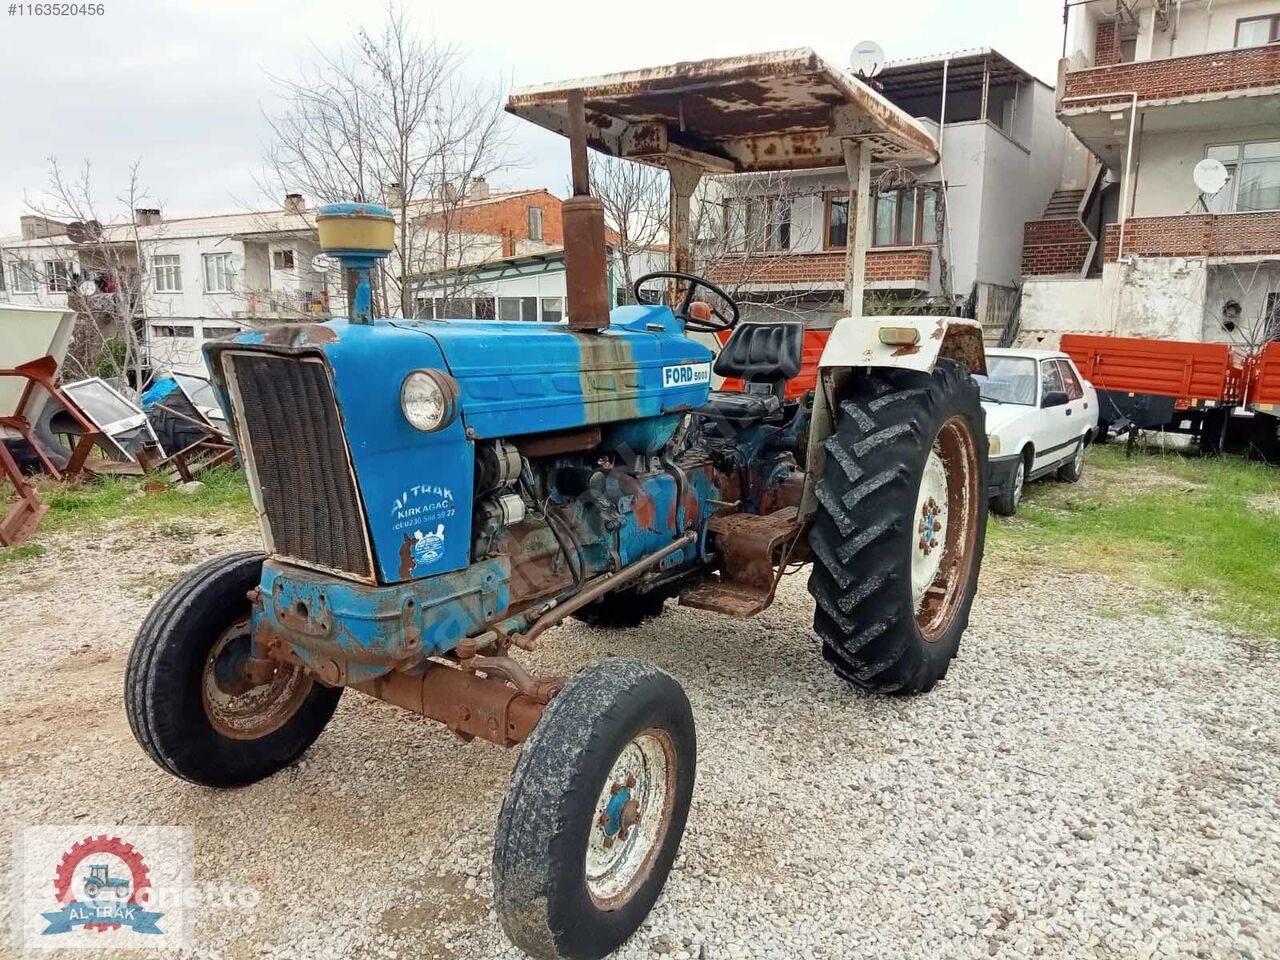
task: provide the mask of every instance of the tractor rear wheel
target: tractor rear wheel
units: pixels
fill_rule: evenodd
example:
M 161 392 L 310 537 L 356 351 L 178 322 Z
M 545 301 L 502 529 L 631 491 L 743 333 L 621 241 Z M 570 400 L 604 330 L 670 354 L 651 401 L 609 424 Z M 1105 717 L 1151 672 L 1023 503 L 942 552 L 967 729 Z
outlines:
M 135 738 L 159 766 L 177 776 L 208 787 L 235 787 L 261 780 L 294 763 L 315 741 L 334 712 L 343 690 L 318 684 L 299 666 L 281 663 L 267 682 L 251 685 L 240 669 L 250 652 L 250 602 L 247 595 L 260 582 L 263 554 L 240 553 L 214 558 L 189 573 L 156 602 L 142 625 L 127 662 L 125 682 L 126 713 Z
M 843 679 L 872 692 L 907 694 L 927 692 L 945 675 L 967 625 L 983 552 L 987 517 L 986 489 L 987 441 L 977 385 L 960 364 L 942 359 L 932 373 L 898 370 L 879 371 L 855 378 L 840 401 L 834 434 L 825 441 L 826 459 L 816 489 L 819 510 L 809 537 L 814 563 L 808 586 L 816 601 L 814 628 L 822 639 L 824 656 Z
M 607 594 L 572 614 L 575 618 L 593 627 L 602 628 L 628 628 L 637 626 L 662 614 L 667 596 L 664 592 L 654 591 L 643 595 L 630 592 L 618 592 Z

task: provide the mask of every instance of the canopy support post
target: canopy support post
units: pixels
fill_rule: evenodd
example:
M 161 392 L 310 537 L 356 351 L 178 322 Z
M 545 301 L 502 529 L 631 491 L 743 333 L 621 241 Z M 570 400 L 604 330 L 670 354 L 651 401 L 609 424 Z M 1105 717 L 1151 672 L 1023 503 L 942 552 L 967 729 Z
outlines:
M 870 243 L 870 182 L 871 152 L 870 144 L 847 139 L 842 141 L 846 172 L 849 180 L 849 190 L 844 287 L 844 312 L 846 316 L 859 317 L 863 315 L 866 280 L 866 256 Z
M 701 167 L 689 162 L 668 157 L 666 161 L 670 181 L 669 202 L 669 247 L 668 251 L 669 269 L 674 272 L 692 273 L 694 269 L 693 244 L 690 235 L 691 199 L 703 174 Z

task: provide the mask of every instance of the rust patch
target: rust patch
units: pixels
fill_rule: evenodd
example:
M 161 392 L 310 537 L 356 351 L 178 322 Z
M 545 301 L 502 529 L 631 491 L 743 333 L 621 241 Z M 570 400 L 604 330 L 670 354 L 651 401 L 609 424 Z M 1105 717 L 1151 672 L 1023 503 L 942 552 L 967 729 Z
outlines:
M 269 327 L 263 334 L 260 342 L 264 345 L 286 347 L 303 347 L 338 342 L 338 334 L 331 328 L 317 323 L 290 323 Z
M 407 580 L 411 578 L 415 563 L 413 552 L 415 542 L 411 536 L 406 533 L 402 544 L 399 549 L 399 576 L 401 580 Z
M 890 355 L 893 357 L 904 357 L 913 355 L 919 353 L 922 348 L 917 344 L 904 344 L 897 349 Z

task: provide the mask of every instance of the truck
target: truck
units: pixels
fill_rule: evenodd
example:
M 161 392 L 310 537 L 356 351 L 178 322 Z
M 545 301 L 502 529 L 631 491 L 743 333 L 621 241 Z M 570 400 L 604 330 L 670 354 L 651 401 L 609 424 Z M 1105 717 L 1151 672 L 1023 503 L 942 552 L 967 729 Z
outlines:
M 495 911 L 508 937 L 531 957 L 602 957 L 622 944 L 647 917 L 675 861 L 694 790 L 698 746 L 691 702 L 675 677 L 639 658 L 609 657 L 570 676 L 538 675 L 519 660 L 569 617 L 608 630 L 658 618 L 668 602 L 734 618 L 766 610 L 785 571 L 806 565 L 821 656 L 852 687 L 885 695 L 922 695 L 945 678 L 970 617 L 985 540 L 987 441 L 974 373 L 986 372 L 979 326 L 932 316 L 840 320 L 823 351 L 813 390 L 798 398 L 784 391 L 803 361 L 803 325 L 789 320 L 740 323 L 740 304 L 689 268 L 688 198 L 699 172 L 829 165 L 843 156 L 865 210 L 872 158 L 937 157 L 933 137 L 858 81 L 803 50 L 680 64 L 516 92 L 508 110 L 569 138 L 574 195 L 563 203 L 568 319 L 556 325 L 381 317 L 373 307 L 369 275 L 395 241 L 391 212 L 367 201 L 328 205 L 318 217 L 321 246 L 356 278 L 350 319 L 276 326 L 205 345 L 205 355 L 259 514 L 265 550 L 211 558 L 175 584 L 151 609 L 132 648 L 126 672 L 126 710 L 136 740 L 165 772 L 204 786 L 234 789 L 293 765 L 319 736 L 348 687 L 437 721 L 459 736 L 521 749 L 496 824 L 493 863 Z M 609 309 L 603 207 L 588 189 L 587 149 L 667 167 L 672 176 L 671 269 L 638 279 L 635 304 Z M 712 372 L 745 383 L 741 392 L 711 391 Z M 729 334 L 718 356 L 693 336 Z M 851 260 L 851 303 L 860 303 L 858 262 Z

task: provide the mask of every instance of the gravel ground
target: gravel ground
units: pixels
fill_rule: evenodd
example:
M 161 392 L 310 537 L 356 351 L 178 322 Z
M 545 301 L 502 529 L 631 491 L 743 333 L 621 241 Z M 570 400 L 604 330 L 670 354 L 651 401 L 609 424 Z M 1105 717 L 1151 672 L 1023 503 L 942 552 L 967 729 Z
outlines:
M 699 782 L 680 859 L 654 914 L 618 957 L 734 958 L 1165 957 L 1264 958 L 1280 956 L 1280 657 L 1225 632 L 1163 596 L 1161 618 L 1090 614 L 1100 596 L 1110 608 L 1152 609 L 1149 590 L 990 557 L 970 630 L 947 680 L 928 696 L 911 700 L 871 699 L 844 687 L 819 659 L 802 576 L 787 580 L 774 607 L 757 621 L 737 622 L 679 609 L 640 629 L 609 634 L 574 623 L 549 636 L 538 666 L 561 670 L 614 653 L 650 658 L 685 682 L 700 726 Z M 132 741 L 121 706 L 122 673 L 132 635 L 154 596 L 178 573 L 212 554 L 255 545 L 256 533 L 233 525 L 215 530 L 177 523 L 144 530 L 119 528 L 85 538 L 49 537 L 49 555 L 0 567 L 0 807 L 5 825 L 84 821 L 193 825 L 198 879 L 260 889 L 258 907 L 204 915 L 198 927 L 198 957 L 484 958 L 513 956 L 489 908 L 491 832 L 515 755 L 482 743 L 462 744 L 440 728 L 355 693 L 346 695 L 331 726 L 299 766 L 243 791 L 220 793 L 181 783 L 158 770 Z

